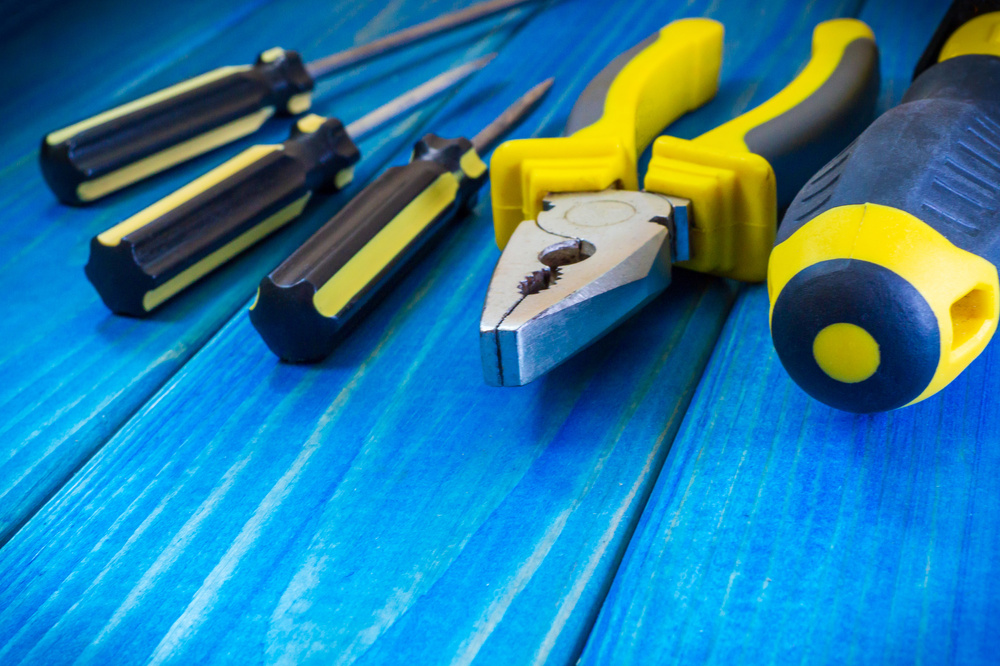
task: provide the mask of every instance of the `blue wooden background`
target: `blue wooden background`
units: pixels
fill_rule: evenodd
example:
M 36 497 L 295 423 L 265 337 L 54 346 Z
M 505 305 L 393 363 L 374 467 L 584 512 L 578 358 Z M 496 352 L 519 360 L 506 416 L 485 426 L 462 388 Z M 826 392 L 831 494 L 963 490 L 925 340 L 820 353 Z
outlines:
M 315 56 L 364 42 L 462 5 L 462 0 L 394 0 L 386 4 L 224 0 L 216 3 L 96 0 L 11 13 L 1 39 L 0 154 L 0 291 L 5 295 L 0 341 L 0 663 L 558 663 L 914 663 L 996 662 L 1000 596 L 995 560 L 1000 534 L 997 360 L 992 348 L 946 391 L 914 408 L 869 418 L 838 413 L 806 398 L 782 371 L 769 341 L 765 290 L 679 272 L 669 291 L 586 353 L 526 388 L 497 390 L 482 384 L 477 332 L 479 308 L 496 258 L 487 194 L 327 361 L 314 368 L 279 364 L 250 327 L 245 308 L 258 280 L 385 166 L 403 162 L 422 131 L 470 135 L 530 85 L 553 74 L 556 87 L 516 136 L 557 135 L 576 96 L 605 62 L 675 17 L 711 16 L 727 27 L 723 80 L 716 99 L 669 130 L 692 137 L 774 95 L 805 63 L 813 25 L 835 16 L 859 16 L 873 26 L 882 49 L 883 109 L 899 102 L 916 59 L 945 8 L 944 0 L 615 2 L 575 0 L 515 11 L 320 83 L 315 110 L 352 120 L 406 88 L 473 56 L 499 50 L 498 59 L 454 94 L 365 141 L 356 184 L 144 321 L 110 316 L 82 275 L 89 238 L 261 138 L 230 146 L 88 209 L 57 206 L 37 172 L 37 142 L 46 131 L 219 65 L 242 63 L 275 44 Z M 262 138 L 283 140 L 289 123 L 274 121 Z

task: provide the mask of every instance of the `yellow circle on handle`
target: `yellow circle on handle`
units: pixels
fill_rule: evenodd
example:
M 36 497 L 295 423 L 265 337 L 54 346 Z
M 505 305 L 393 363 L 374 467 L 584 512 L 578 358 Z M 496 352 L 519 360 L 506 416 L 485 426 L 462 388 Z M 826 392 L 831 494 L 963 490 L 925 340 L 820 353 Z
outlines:
M 813 355 L 820 368 L 833 379 L 845 383 L 856 383 L 866 380 L 876 372 L 880 363 L 880 354 L 878 342 L 865 330 L 855 324 L 845 323 L 836 323 L 826 327 L 817 334 L 813 343 Z

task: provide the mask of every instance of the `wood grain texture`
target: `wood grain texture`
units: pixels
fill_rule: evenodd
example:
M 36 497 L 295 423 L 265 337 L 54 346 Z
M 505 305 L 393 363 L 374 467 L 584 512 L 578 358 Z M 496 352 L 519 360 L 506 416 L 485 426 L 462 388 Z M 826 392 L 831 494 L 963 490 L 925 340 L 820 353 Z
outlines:
M 221 65 L 249 62 L 261 51 L 278 43 L 318 57 L 426 19 L 461 4 L 450 0 L 429 3 L 397 2 L 391 12 L 369 4 L 343 8 L 336 3 L 239 2 L 221 3 L 131 3 L 100 0 L 91 4 L 66 3 L 55 8 L 46 21 L 34 23 L 5 45 L 7 59 L 25 65 L 4 70 L 4 86 L 18 95 L 0 101 L 6 122 L 0 135 L 0 204 L 6 215 L 0 231 L 0 291 L 5 295 L 5 315 L 0 321 L 0 377 L 0 545 L 168 379 L 252 294 L 260 278 L 341 206 L 414 137 L 441 100 L 360 145 L 366 158 L 357 166 L 355 183 L 343 193 L 317 202 L 312 213 L 205 280 L 144 321 L 110 315 L 83 274 L 91 237 L 158 199 L 251 144 L 282 141 L 288 134 L 288 120 L 272 122 L 262 133 L 187 164 L 87 209 L 60 207 L 43 182 L 37 164 L 37 142 L 47 132 L 111 106 Z M 513 28 L 495 29 L 498 19 L 429 43 L 421 54 L 401 53 L 378 60 L 365 70 L 323 81 L 317 88 L 316 112 L 340 114 L 347 122 L 443 70 L 502 44 Z
M 583 654 L 581 664 L 712 663 L 884 663 L 963 664 L 996 663 L 1000 618 L 1000 585 L 998 581 L 1000 462 L 998 352 L 995 344 L 944 392 L 916 406 L 880 416 L 859 416 L 838 412 L 808 398 L 787 376 L 773 350 L 767 327 L 768 302 L 764 286 L 742 291 L 651 496 Z M 943 2 L 910 3 L 905 12 L 890 3 L 870 3 L 861 15 L 872 26 L 881 44 L 886 106 L 898 102 L 909 83 L 911 70 L 947 4 Z
M 164 662 L 313 663 L 571 663 L 578 654 L 728 312 L 735 292 L 723 281 L 681 274 L 669 292 L 581 356 L 530 386 L 498 390 L 482 384 L 477 335 L 478 313 L 496 258 L 486 200 L 447 236 L 324 364 L 313 368 L 278 364 L 240 312 L 172 378 L 0 552 L 0 662 L 51 663 Z M 557 88 L 519 135 L 557 134 L 576 96 L 609 59 L 678 15 L 711 15 L 729 25 L 723 87 L 716 102 L 678 125 L 677 133 L 691 137 L 724 121 L 781 88 L 805 57 L 812 24 L 850 9 L 837 2 L 775 3 L 762 15 L 742 2 L 700 3 L 655 13 L 640 4 L 576 0 L 548 9 L 506 44 L 499 58 L 433 119 L 439 134 L 471 134 L 529 84 L 554 73 Z

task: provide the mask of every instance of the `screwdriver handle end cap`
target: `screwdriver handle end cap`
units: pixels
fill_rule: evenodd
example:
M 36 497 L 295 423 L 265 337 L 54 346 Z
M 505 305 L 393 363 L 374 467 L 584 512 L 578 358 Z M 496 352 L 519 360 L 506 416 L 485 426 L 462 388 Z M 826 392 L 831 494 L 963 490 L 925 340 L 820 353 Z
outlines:
M 661 130 L 679 116 L 707 102 L 716 93 L 722 52 L 723 28 L 718 22 L 707 19 L 684 19 L 673 22 L 614 60 L 591 81 L 578 100 L 567 124 L 568 137 L 515 140 L 507 142 L 497 148 L 491 161 L 491 189 L 497 245 L 503 249 L 518 223 L 536 218 L 547 192 L 599 191 L 614 186 L 635 190 L 638 186 L 637 156 Z M 672 74 L 669 86 L 663 85 L 662 73 L 669 70 Z
M 772 337 L 780 359 L 794 380 L 810 395 L 841 410 L 863 413 L 885 411 L 917 402 L 941 390 L 981 353 L 996 331 L 1000 300 L 997 268 L 985 259 L 954 245 L 942 234 L 910 213 L 893 207 L 868 203 L 839 206 L 817 215 L 774 249 L 769 266 L 768 285 Z
M 789 375 L 811 396 L 834 407 L 851 412 L 881 412 L 909 405 L 935 394 L 961 373 L 981 352 L 995 333 L 1000 305 L 1000 285 L 996 268 L 1000 261 L 1000 168 L 1000 58 L 992 55 L 993 43 L 982 43 L 982 54 L 966 53 L 948 58 L 948 44 L 940 50 L 943 60 L 923 70 L 904 95 L 902 102 L 879 117 L 857 140 L 812 177 L 795 198 L 778 233 L 769 268 L 768 289 L 771 305 L 771 330 L 775 349 Z M 973 31 L 988 42 L 988 32 Z

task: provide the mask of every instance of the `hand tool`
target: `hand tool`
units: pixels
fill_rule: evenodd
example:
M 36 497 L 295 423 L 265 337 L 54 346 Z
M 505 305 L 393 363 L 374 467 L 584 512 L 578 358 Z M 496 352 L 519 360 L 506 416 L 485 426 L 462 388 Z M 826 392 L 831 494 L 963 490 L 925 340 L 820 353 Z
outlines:
M 446 31 L 535 0 L 490 0 L 440 17 L 371 42 L 306 64 L 296 52 L 275 48 L 262 52 L 254 65 L 222 67 L 48 134 L 41 142 L 40 160 L 43 176 L 58 199 L 66 204 L 86 204 L 197 156 L 255 132 L 273 115 L 300 115 L 309 109 L 314 81 L 350 67 Z
M 532 88 L 473 138 L 445 139 L 429 133 L 416 144 L 410 164 L 389 168 L 262 281 L 249 317 L 271 350 L 285 361 L 316 362 L 328 356 L 350 325 L 359 318 L 445 226 L 475 205 L 478 191 L 488 178 L 487 169 L 480 156 L 497 140 L 524 117 L 551 87 L 552 78 Z
M 721 55 L 723 26 L 707 19 L 688 19 L 674 22 L 610 63 L 584 90 L 570 115 L 564 138 L 511 141 L 498 147 L 492 160 L 492 190 L 497 241 L 503 250 L 487 294 L 480 324 L 481 353 L 486 383 L 507 386 L 527 384 L 604 335 L 668 286 L 672 261 L 688 269 L 749 281 L 764 280 L 768 253 L 775 234 L 778 205 L 788 201 L 809 172 L 845 146 L 872 119 L 878 86 L 877 50 L 870 29 L 859 21 L 844 19 L 821 23 L 814 32 L 812 56 L 806 68 L 778 95 L 756 108 L 692 141 L 664 136 L 655 141 L 643 192 L 638 192 L 637 157 L 659 131 L 684 112 L 702 105 L 715 94 Z
M 495 56 L 489 55 L 439 75 L 345 127 L 339 120 L 311 114 L 298 120 L 284 144 L 254 146 L 130 218 L 94 237 L 85 272 L 107 306 L 115 313 L 142 316 L 244 250 L 302 214 L 314 191 L 332 192 L 343 188 L 353 180 L 353 166 L 361 157 L 354 141 L 454 86 L 486 65 Z
M 796 197 L 783 220 L 769 265 L 768 282 L 772 339 L 779 358 L 791 377 L 811 396 L 838 409 L 860 413 L 890 410 L 923 400 L 945 387 L 980 354 L 996 331 L 999 304 L 997 266 L 1000 261 L 1000 56 L 1000 1 L 955 3 L 949 10 L 900 105 L 883 114 L 853 144 L 816 173 Z

